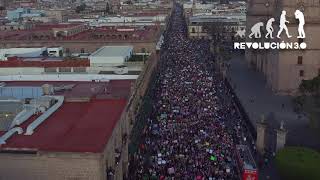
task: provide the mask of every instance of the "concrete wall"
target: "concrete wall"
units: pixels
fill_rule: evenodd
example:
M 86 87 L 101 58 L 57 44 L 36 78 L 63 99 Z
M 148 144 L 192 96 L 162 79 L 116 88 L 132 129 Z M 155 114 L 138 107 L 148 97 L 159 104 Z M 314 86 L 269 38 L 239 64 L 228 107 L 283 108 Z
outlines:
M 125 57 L 108 57 L 96 56 L 92 56 L 88 58 L 90 58 L 90 66 L 102 66 L 119 65 L 123 65 L 125 61 Z
M 0 76 L 11 75 L 30 74 L 29 75 L 43 74 L 44 72 L 44 68 L 40 67 L 22 67 L 20 68 L 0 68 Z
M 100 72 L 101 71 L 114 71 L 119 68 L 114 67 L 110 66 L 112 67 L 104 66 L 106 67 L 88 67 L 86 68 L 86 72 L 90 74 L 96 74 Z M 130 71 L 140 71 L 142 70 L 144 65 L 143 64 L 142 62 L 128 62 L 124 63 L 125 67 L 126 65 L 128 69 Z

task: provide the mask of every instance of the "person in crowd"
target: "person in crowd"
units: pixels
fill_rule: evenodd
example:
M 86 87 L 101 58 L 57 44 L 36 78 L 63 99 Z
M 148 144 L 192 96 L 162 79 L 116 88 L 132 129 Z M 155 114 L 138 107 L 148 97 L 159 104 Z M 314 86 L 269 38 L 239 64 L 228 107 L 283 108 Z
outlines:
M 239 175 L 236 170 L 234 148 L 236 144 L 245 143 L 249 143 L 251 147 L 253 140 L 249 139 L 248 133 L 234 103 L 232 94 L 230 89 L 228 89 L 218 72 L 214 68 L 214 57 L 210 51 L 208 40 L 192 40 L 187 38 L 187 30 L 185 22 L 182 15 L 183 11 L 179 5 L 172 14 L 171 19 L 165 37 L 165 41 L 161 48 L 160 67 L 156 81 L 156 87 L 153 94 L 154 103 L 152 115 L 148 118 L 147 129 L 143 141 L 138 152 L 133 159 L 134 173 L 130 174 L 131 179 L 155 179 L 165 180 L 170 179 L 193 180 L 226 180 L 239 179 Z

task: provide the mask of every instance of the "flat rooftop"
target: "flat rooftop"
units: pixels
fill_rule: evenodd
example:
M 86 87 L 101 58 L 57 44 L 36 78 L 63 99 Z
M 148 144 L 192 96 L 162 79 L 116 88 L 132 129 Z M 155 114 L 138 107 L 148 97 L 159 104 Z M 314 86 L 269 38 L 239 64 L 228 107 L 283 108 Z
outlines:
M 11 57 L 6 61 L 0 61 L 0 68 L 3 67 L 89 67 L 91 62 L 87 59 L 71 59 L 53 58 L 49 57 L 29 58 L 23 58 Z
M 133 46 L 106 46 L 102 47 L 92 54 L 91 56 L 98 57 L 125 57 L 133 50 Z
M 59 152 L 86 152 L 99 153 L 103 151 L 110 137 L 117 122 L 120 118 L 126 106 L 130 93 L 131 87 L 135 81 L 132 80 L 112 80 L 109 82 L 6 82 L 6 87 L 21 86 L 37 87 L 47 83 L 51 84 L 55 87 L 61 87 L 69 85 L 74 87 L 69 90 L 65 90 L 55 93 L 55 95 L 64 96 L 65 100 L 60 108 L 58 109 L 36 128 L 33 134 L 29 136 L 21 134 L 21 135 L 16 134 L 9 138 L 4 145 L 0 145 L 0 151 L 36 151 Z M 25 132 L 27 128 L 39 115 L 32 115 L 27 121 L 23 122 L 20 126 Z M 86 98 L 86 101 L 74 101 L 75 98 Z M 0 137 L 7 132 L 0 131 Z
M 59 42 L 63 41 L 74 42 L 90 42 L 94 41 L 105 42 L 126 42 L 137 41 L 137 42 L 141 41 L 143 42 L 148 41 L 152 41 L 156 39 L 160 31 L 160 28 L 156 26 L 148 26 L 143 29 L 136 28 L 132 31 L 118 31 L 118 29 L 124 28 L 135 28 L 130 26 L 122 26 L 117 28 L 113 27 L 99 27 L 92 29 L 88 29 L 76 34 L 65 37 L 54 37 L 53 32 L 53 28 L 34 27 L 34 29 L 26 30 L 1 31 L 0 32 L 0 41 L 12 41 L 17 42 L 21 41 L 30 43 L 34 41 L 49 42 L 53 42 L 57 41 Z
M 134 84 L 135 80 L 112 80 L 108 82 L 65 82 L 54 81 L 56 82 L 49 81 L 51 82 L 39 81 L 14 81 L 6 82 L 6 87 L 16 87 L 21 86 L 21 87 L 25 86 L 32 87 L 40 87 L 45 84 L 50 84 L 57 88 L 70 85 L 73 85 L 73 89 L 67 90 L 56 91 L 54 95 L 65 96 L 65 101 L 72 100 L 76 98 L 99 99 L 128 99 L 130 95 L 131 86 Z

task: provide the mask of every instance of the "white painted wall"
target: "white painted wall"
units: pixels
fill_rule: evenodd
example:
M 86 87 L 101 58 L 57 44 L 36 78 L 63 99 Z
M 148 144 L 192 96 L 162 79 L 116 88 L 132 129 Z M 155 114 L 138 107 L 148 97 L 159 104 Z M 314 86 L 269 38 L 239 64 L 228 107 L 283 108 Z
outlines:
M 12 67 L 14 68 L 9 67 L 7 68 L 0 68 L 0 76 L 7 75 L 16 75 L 25 74 L 30 75 L 43 74 L 44 72 L 44 68 L 42 67 Z
M 23 68 L 0 68 L 0 76 L 15 75 L 37 75 L 48 74 L 45 72 L 43 67 L 25 67 Z M 114 71 L 118 68 L 116 66 L 119 64 L 115 64 L 114 66 L 105 66 L 101 67 L 95 66 L 97 67 L 92 66 L 90 67 L 86 67 L 86 72 L 90 74 L 97 74 L 101 71 Z M 127 62 L 123 64 L 126 66 L 127 66 L 129 71 L 141 71 L 143 66 L 143 63 L 141 62 Z M 52 73 L 47 73 L 50 74 Z M 73 73 L 76 74 L 78 73 Z
M 6 57 L 6 55 L 15 55 L 21 57 L 38 57 L 47 49 L 44 47 L 40 48 L 14 48 L 4 49 L 0 49 L 0 60 L 7 60 Z
M 109 57 L 95 56 L 91 56 L 89 57 L 90 61 L 90 66 L 102 66 L 119 65 L 123 65 L 125 61 L 125 57 L 117 56 L 119 57 Z

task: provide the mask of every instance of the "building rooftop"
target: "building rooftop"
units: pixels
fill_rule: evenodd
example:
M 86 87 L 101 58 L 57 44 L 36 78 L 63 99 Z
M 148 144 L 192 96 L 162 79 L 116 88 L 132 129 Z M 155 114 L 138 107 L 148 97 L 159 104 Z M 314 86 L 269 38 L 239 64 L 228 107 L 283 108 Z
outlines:
M 88 41 L 88 42 L 92 41 L 115 42 L 140 41 L 149 41 L 155 40 L 159 32 L 159 27 L 155 26 L 149 26 L 143 29 L 138 29 L 131 26 L 123 26 L 115 28 L 116 27 L 97 27 L 92 29 L 88 29 L 76 34 L 67 36 L 59 37 L 54 37 L 53 30 L 57 26 L 50 25 L 45 26 L 36 26 L 35 28 L 28 30 L 20 30 L 4 31 L 0 31 L 0 41 L 28 41 L 28 43 L 35 41 L 39 41 L 43 42 L 54 41 Z M 119 28 L 134 28 L 134 31 L 118 31 Z
M 242 21 L 244 22 L 246 18 L 245 14 L 235 14 L 231 15 L 231 14 L 229 15 L 218 15 L 220 16 L 212 15 L 203 15 L 193 16 L 189 18 L 190 23 L 195 22 L 203 23 L 208 22 L 238 22 Z
M 48 57 L 28 58 L 23 58 L 11 57 L 6 61 L 0 61 L 0 68 L 3 67 L 89 67 L 91 62 L 87 59 L 70 59 L 56 58 Z
M 64 96 L 64 100 L 63 104 L 35 129 L 33 135 L 24 135 L 28 126 L 36 120 L 41 114 L 34 114 L 20 125 L 14 127 L 21 127 L 24 133 L 20 134 L 15 134 L 6 140 L 6 144 L 0 145 L 0 151 L 37 151 L 60 152 L 87 152 L 98 153 L 103 151 L 112 133 L 115 126 L 126 106 L 130 93 L 131 87 L 134 81 L 130 80 L 112 80 L 109 82 L 6 82 L 5 87 L 16 87 L 20 86 L 39 87 L 47 83 L 52 84 L 56 92 L 54 95 L 60 96 Z M 0 137 L 7 132 L 0 130 Z M 7 124 L 11 124 L 9 121 Z
M 116 123 L 119 119 L 126 104 L 126 99 L 104 99 L 102 100 L 92 100 L 89 102 L 66 102 L 53 114 L 37 128 L 33 135 L 29 136 L 23 135 L 15 135 L 10 138 L 5 145 L 0 146 L 0 150 L 24 149 L 57 152 L 91 152 L 95 153 L 103 151 L 108 140 L 111 135 Z M 27 126 L 35 120 L 38 116 L 33 116 L 19 127 L 26 131 Z M 4 132 L 0 132 L 0 136 L 4 134 Z
M 126 57 L 128 53 L 129 53 L 133 50 L 133 46 L 105 46 L 99 49 L 90 56 L 103 57 Z
M 92 99 L 90 98 L 101 99 L 128 99 L 130 93 L 131 87 L 135 81 L 133 80 L 112 80 L 108 82 L 64 82 L 57 81 L 55 82 L 49 81 L 51 82 L 37 81 L 20 81 L 6 82 L 6 87 L 17 87 L 19 86 L 24 87 L 28 86 L 29 87 L 40 87 L 45 84 L 49 84 L 53 85 L 57 89 L 62 89 L 56 91 L 54 95 L 60 95 L 65 97 L 65 101 L 72 100 L 76 98 L 85 98 Z M 63 87 L 67 87 L 72 85 L 72 88 L 67 90 L 63 90 Z

